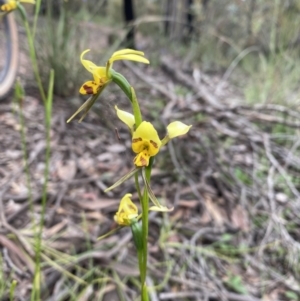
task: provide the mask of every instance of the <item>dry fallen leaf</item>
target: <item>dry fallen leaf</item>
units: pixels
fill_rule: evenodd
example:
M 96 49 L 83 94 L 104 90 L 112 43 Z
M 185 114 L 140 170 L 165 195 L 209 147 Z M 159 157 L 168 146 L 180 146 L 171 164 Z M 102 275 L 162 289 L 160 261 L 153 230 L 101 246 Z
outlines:
M 64 165 L 60 160 L 57 164 L 57 173 L 60 180 L 64 181 L 68 181 L 73 180 L 76 174 L 76 162 L 73 160 L 68 160 Z
M 248 232 L 249 230 L 249 221 L 248 214 L 244 208 L 240 205 L 237 205 L 232 211 L 231 218 L 233 226 L 243 231 L 244 232 Z
M 106 199 L 100 199 L 96 200 L 80 201 L 73 200 L 80 208 L 87 210 L 98 210 L 108 208 L 117 208 L 120 202 L 120 200 Z
M 34 263 L 31 259 L 20 246 L 19 246 L 5 236 L 0 234 L 0 246 L 5 248 L 11 252 L 11 258 L 13 255 L 15 259 L 14 263 L 18 266 L 20 270 L 26 270 L 27 267 L 33 275 L 34 271 Z
M 214 203 L 211 197 L 207 195 L 205 195 L 205 204 L 206 209 L 217 226 L 223 226 L 224 222 L 225 222 L 226 216 L 225 212 L 218 204 Z
M 43 235 L 45 239 L 50 238 L 57 234 L 58 233 L 66 226 L 68 222 L 67 219 L 63 219 L 61 222 L 56 224 L 50 228 L 45 230 L 43 234 Z

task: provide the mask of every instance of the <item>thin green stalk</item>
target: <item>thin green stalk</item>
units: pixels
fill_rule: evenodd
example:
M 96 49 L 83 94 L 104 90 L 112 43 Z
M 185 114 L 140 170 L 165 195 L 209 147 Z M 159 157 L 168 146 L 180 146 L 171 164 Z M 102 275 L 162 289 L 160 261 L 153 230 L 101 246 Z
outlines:
M 138 179 L 138 175 L 136 172 L 135 177 L 135 182 L 136 188 L 138 192 L 139 197 L 142 208 L 142 247 L 143 245 L 142 251 L 138 250 L 138 255 L 139 267 L 141 283 L 141 295 L 142 301 L 148 301 L 148 295 L 146 283 L 147 269 L 148 246 L 148 232 L 149 220 L 148 216 L 149 206 L 149 200 L 148 191 L 145 187 L 142 197 Z M 152 164 L 153 160 L 150 159 L 149 165 L 146 169 L 146 178 L 150 180 L 151 169 Z
M 145 276 L 143 270 L 144 272 L 144 249 L 148 247 L 147 246 L 146 244 L 145 246 L 144 235 L 143 225 L 144 223 L 142 219 L 142 246 L 143 246 L 142 250 L 137 249 L 138 257 L 139 269 L 140 273 L 141 287 L 141 292 L 142 294 Z M 138 194 L 140 202 L 142 206 L 142 212 L 144 212 L 142 197 L 140 186 L 138 180 L 138 173 L 136 173 L 135 176 L 135 184 Z M 142 214 L 142 218 L 144 215 L 145 214 Z M 143 298 L 142 296 L 142 300 L 144 300 Z M 147 300 L 146 298 L 145 300 Z M 134 233 L 133 234 L 134 236 Z
M 141 275 L 141 285 L 142 297 L 142 301 L 144 301 L 148 300 L 148 295 L 147 293 L 145 294 L 146 281 L 147 269 L 148 246 L 148 222 L 149 224 L 148 218 L 148 214 L 149 202 L 148 193 L 147 189 L 144 189 L 143 197 L 141 202 L 142 208 L 142 228 L 143 248 L 143 254 L 142 258 L 143 258 L 142 266 L 140 271 Z
M 142 288 L 142 301 L 147 301 L 149 300 L 148 295 L 148 290 L 145 282 Z
M 41 96 L 44 103 L 45 105 L 47 101 L 46 95 L 44 90 L 39 72 L 39 68 L 38 67 L 36 54 L 34 44 L 34 39 L 30 29 L 29 24 L 27 18 L 26 12 L 22 5 L 18 5 L 19 10 L 21 13 L 21 15 L 26 32 L 27 38 L 29 45 L 29 51 L 32 64 L 35 77 L 39 90 Z
M 142 122 L 142 117 L 138 101 L 133 87 L 131 87 L 132 103 L 132 107 L 134 115 L 135 121 L 135 125 L 137 129 L 139 126 Z
M 138 217 L 137 219 L 131 220 L 131 225 L 130 225 L 134 242 L 137 251 L 140 275 L 141 285 L 141 294 L 143 289 L 144 283 L 144 276 L 145 272 L 144 265 L 144 242 L 142 229 L 140 224 L 138 221 Z M 148 300 L 146 299 L 141 299 L 144 300 Z
M 148 240 L 148 212 L 149 204 L 148 191 L 145 189 L 144 191 L 141 206 L 142 204 L 142 227 L 143 247 L 143 263 L 141 279 L 142 280 L 142 284 L 145 282 L 146 278 L 147 270 L 147 266 Z
M 33 40 L 35 37 L 37 24 L 39 12 L 40 12 L 41 0 L 36 0 L 35 9 L 34 19 L 33 26 L 33 31 L 32 29 L 33 35 L 32 33 Z
M 142 222 L 143 244 L 144 245 L 143 252 L 144 250 L 143 258 L 142 279 L 142 300 L 148 300 L 148 296 L 146 284 L 147 267 L 148 247 L 148 241 L 149 219 L 149 200 L 148 191 L 146 188 L 144 191 L 142 202 Z M 149 163 L 149 165 L 145 168 L 145 172 L 146 178 L 150 184 L 151 171 L 154 160 L 153 157 L 151 157 Z
M 138 180 L 138 175 L 136 172 L 135 177 L 135 182 L 136 188 L 138 192 L 139 197 L 142 208 L 142 247 L 143 245 L 142 251 L 138 250 L 138 255 L 139 267 L 141 283 L 141 293 L 142 301 L 147 301 L 148 299 L 148 295 L 146 283 L 147 267 L 148 242 L 148 222 L 149 224 L 148 217 L 149 203 L 148 190 L 144 189 L 143 195 L 142 197 L 141 192 Z M 147 174 L 149 179 L 149 171 Z M 151 160 L 150 163 L 152 162 Z
M 141 291 L 142 301 L 148 301 L 148 295 L 146 283 L 147 267 L 148 243 L 148 230 L 149 224 L 148 218 L 149 200 L 148 190 L 146 186 L 142 196 L 138 181 L 138 176 L 139 175 L 135 174 L 135 183 L 137 191 L 139 196 L 142 209 L 142 255 L 138 250 L 138 256 L 140 273 L 141 281 Z M 132 107 L 134 115 L 136 128 L 142 123 L 142 117 L 138 101 L 136 97 L 134 89 L 130 85 L 124 76 L 118 73 L 112 69 L 109 69 L 110 75 L 112 79 L 123 91 L 127 96 L 131 102 Z M 146 178 L 149 183 L 150 181 L 151 170 L 153 161 L 150 158 L 150 162 L 148 167 L 146 167 Z
M 47 188 L 49 171 L 50 153 L 50 134 L 51 120 L 52 102 L 53 94 L 54 76 L 54 72 L 52 69 L 50 72 L 48 95 L 47 98 L 42 84 L 42 83 L 39 71 L 35 49 L 34 44 L 34 39 L 28 23 L 26 12 L 22 5 L 18 5 L 26 32 L 28 42 L 29 46 L 29 51 L 34 73 L 41 97 L 44 104 L 45 116 L 46 139 L 45 164 L 44 181 L 42 197 L 42 210 L 40 223 L 39 230 L 36 235 L 36 248 L 35 269 L 33 287 L 31 297 L 31 301 L 40 300 L 40 294 L 41 274 L 40 270 L 41 252 L 41 239 L 45 213 L 46 204 Z
M 135 173 L 135 184 L 138 194 L 140 202 L 142 200 L 142 196 L 141 191 L 138 180 L 138 173 Z
M 117 272 L 115 271 L 113 271 L 113 280 L 114 278 L 116 285 L 117 283 L 117 293 L 120 301 L 125 301 L 125 298 L 123 293 L 122 288 L 124 289 L 124 284 L 122 280 L 120 278 Z
M 17 81 L 15 87 L 15 100 L 18 104 L 19 108 L 19 120 L 21 127 L 21 143 L 23 155 L 24 167 L 26 178 L 26 183 L 28 191 L 28 198 L 31 214 L 32 212 L 33 223 L 35 226 L 35 220 L 33 212 L 34 212 L 33 205 L 33 201 L 31 183 L 31 179 L 30 175 L 28 158 L 27 143 L 25 131 L 25 124 L 24 117 L 22 109 L 22 103 L 24 99 L 25 95 L 24 91 L 19 81 Z
M 141 284 L 143 284 L 142 280 L 142 276 L 141 272 L 143 268 L 143 252 L 142 252 L 139 250 L 137 250 L 138 256 L 139 268 L 140 272 Z
M 16 298 L 14 298 L 16 285 L 17 285 L 17 281 L 15 280 L 13 280 L 11 285 L 10 288 L 10 301 L 12 301 Z
M 281 0 L 275 0 L 274 3 L 274 9 L 272 21 L 272 25 L 270 33 L 270 50 L 272 55 L 274 55 L 276 50 L 277 38 L 278 23 L 279 9 Z
M 42 208 L 39 229 L 36 242 L 36 258 L 35 262 L 36 262 L 35 270 L 34 285 L 31 297 L 31 301 L 40 300 L 40 277 L 41 273 L 40 270 L 41 254 L 41 250 L 42 232 L 44 224 L 46 207 L 47 193 L 48 180 L 49 176 L 50 156 L 50 137 L 51 123 L 52 105 L 53 97 L 54 75 L 54 71 L 53 68 L 50 73 L 48 92 L 48 96 L 44 108 L 45 115 L 46 145 L 45 160 L 44 181 L 42 193 Z

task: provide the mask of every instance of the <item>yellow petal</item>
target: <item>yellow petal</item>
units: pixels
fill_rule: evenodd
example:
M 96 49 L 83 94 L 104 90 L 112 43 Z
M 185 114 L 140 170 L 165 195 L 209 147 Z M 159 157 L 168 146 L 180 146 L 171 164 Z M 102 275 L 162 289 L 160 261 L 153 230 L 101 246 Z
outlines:
M 156 142 L 158 145 L 160 142 L 160 140 L 156 130 L 150 122 L 144 121 L 143 121 L 137 129 L 133 135 L 133 139 L 138 137 L 142 137 L 144 139 L 152 140 Z
M 171 139 L 175 138 L 175 137 L 183 135 L 187 133 L 192 126 L 192 125 L 189 126 L 179 121 L 177 121 L 170 123 L 167 127 L 168 137 Z
M 129 48 L 125 49 L 124 49 L 114 52 L 112 56 L 111 57 L 117 56 L 119 55 L 130 54 L 134 54 L 142 56 L 144 56 L 144 52 L 131 49 L 127 49 Z
M 90 49 L 86 49 L 88 50 L 83 51 L 81 54 L 80 58 L 81 62 L 86 69 L 90 72 L 92 73 L 94 69 L 95 69 L 99 66 L 96 65 L 92 62 L 88 60 L 84 60 L 83 57 L 86 53 L 90 51 Z
M 80 94 L 87 95 L 96 94 L 101 86 L 104 86 L 98 84 L 94 81 L 86 81 L 81 87 L 79 91 Z
M 148 64 L 150 63 L 148 59 L 147 59 L 142 56 L 137 55 L 133 54 L 127 54 L 123 55 L 119 55 L 111 57 L 109 61 L 111 63 L 118 60 L 127 60 L 139 62 L 143 63 Z
M 89 72 L 93 74 L 94 80 L 97 84 L 104 84 L 108 82 L 109 80 L 106 76 L 106 68 L 101 66 L 98 66 L 92 62 L 88 60 L 83 59 L 83 57 L 86 53 L 90 51 L 90 49 L 86 49 L 88 50 L 83 51 L 80 57 L 81 62 L 83 65 Z
M 98 83 L 99 83 L 103 84 L 107 82 L 108 80 L 106 76 L 106 68 L 104 67 L 95 67 L 97 68 L 93 68 L 92 75 L 93 73 L 94 80 Z
M 110 70 L 112 67 L 114 61 L 121 60 L 128 60 L 135 61 L 147 64 L 149 64 L 149 60 L 145 58 L 144 59 L 144 54 L 143 52 L 130 49 L 124 49 L 122 50 L 121 50 L 114 52 L 110 59 L 107 61 L 106 68 L 106 76 L 109 77 L 110 77 Z
M 133 219 L 135 219 L 138 215 L 138 211 L 137 207 L 131 200 L 132 195 L 130 194 L 126 194 L 122 199 L 117 213 L 115 214 L 114 219 L 119 225 L 128 226 L 132 225 L 131 224 Z
M 135 119 L 133 115 L 132 114 L 122 110 L 118 109 L 117 105 L 116 107 L 115 105 L 115 109 L 117 113 L 118 118 L 129 127 L 130 130 L 133 131 L 135 123 Z
M 170 209 L 164 206 L 153 206 L 149 208 L 150 211 L 165 212 L 170 212 L 174 210 L 174 207 L 170 208 Z
M 161 142 L 157 133 L 157 132 L 153 126 L 150 122 L 143 121 L 137 129 L 133 134 L 132 141 L 132 150 L 136 153 L 140 153 L 146 147 L 144 146 L 148 147 L 149 152 L 151 156 L 153 156 L 157 154 L 161 145 Z M 147 145 L 144 144 L 147 143 Z

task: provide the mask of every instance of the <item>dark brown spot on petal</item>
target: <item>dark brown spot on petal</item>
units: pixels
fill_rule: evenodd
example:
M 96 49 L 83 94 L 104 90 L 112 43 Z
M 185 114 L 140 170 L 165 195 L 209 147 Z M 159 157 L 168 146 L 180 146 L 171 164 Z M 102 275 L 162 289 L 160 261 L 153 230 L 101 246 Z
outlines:
M 132 143 L 136 143 L 137 142 L 142 141 L 142 138 L 134 138 L 136 139 L 132 139 Z
M 152 140 L 150 140 L 150 142 L 155 148 L 159 148 L 158 147 L 157 143 Z
M 135 165 L 140 166 L 147 166 L 147 161 L 143 156 L 139 154 L 139 155 L 136 156 L 133 161 Z
M 84 85 L 83 88 L 86 92 L 88 94 L 95 94 L 93 92 L 93 88 L 87 85 Z
M 140 156 L 140 161 L 142 164 L 142 166 L 146 166 L 147 164 L 147 160 L 142 156 Z

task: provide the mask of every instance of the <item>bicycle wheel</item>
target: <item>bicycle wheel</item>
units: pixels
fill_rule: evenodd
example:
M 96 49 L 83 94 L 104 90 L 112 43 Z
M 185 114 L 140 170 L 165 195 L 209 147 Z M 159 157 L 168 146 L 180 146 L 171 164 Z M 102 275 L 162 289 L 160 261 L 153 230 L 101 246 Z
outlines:
M 10 13 L 0 18 L 0 99 L 4 99 L 8 94 L 11 90 L 13 86 L 17 72 L 18 66 L 18 35 L 17 26 L 13 15 L 14 14 Z

